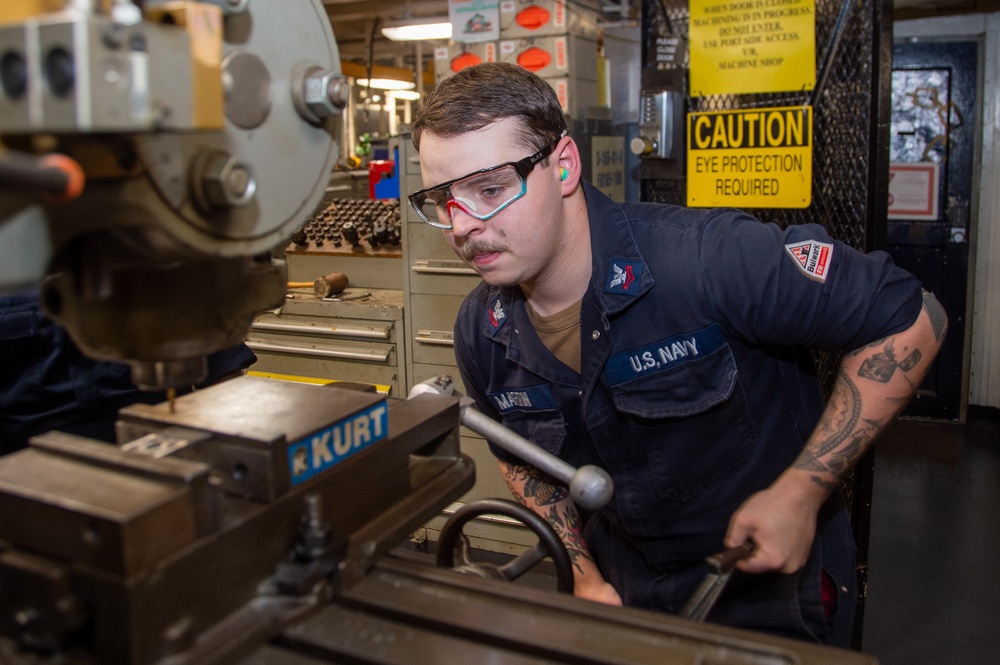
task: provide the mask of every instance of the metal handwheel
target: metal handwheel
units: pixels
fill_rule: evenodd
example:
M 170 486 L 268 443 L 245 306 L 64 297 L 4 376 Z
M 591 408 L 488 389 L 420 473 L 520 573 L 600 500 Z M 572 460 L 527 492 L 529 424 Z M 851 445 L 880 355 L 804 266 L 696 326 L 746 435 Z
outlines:
M 549 523 L 529 509 L 515 502 L 501 499 L 483 499 L 466 504 L 452 515 L 444 525 L 439 537 L 437 556 L 437 565 L 483 578 L 514 581 L 544 559 L 547 554 L 555 564 L 558 592 L 573 593 L 573 568 L 568 552 L 559 537 Z M 464 525 L 472 519 L 485 514 L 501 514 L 522 522 L 539 538 L 539 542 L 527 551 L 503 565 L 473 562 L 470 557 L 470 544 L 463 531 Z M 456 566 L 455 559 L 456 548 L 461 562 Z

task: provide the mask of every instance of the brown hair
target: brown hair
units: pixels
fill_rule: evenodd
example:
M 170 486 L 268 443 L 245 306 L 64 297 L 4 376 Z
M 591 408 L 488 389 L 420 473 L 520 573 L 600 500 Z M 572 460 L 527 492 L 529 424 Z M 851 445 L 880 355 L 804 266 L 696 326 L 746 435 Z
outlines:
M 421 134 L 425 130 L 444 137 L 450 137 L 481 129 L 497 121 L 512 117 L 520 118 L 520 137 L 528 149 L 537 149 L 558 137 L 567 127 L 566 118 L 555 92 L 546 81 L 517 65 L 495 62 L 484 63 L 463 69 L 439 84 L 428 96 L 418 111 L 412 125 L 412 143 L 419 152 Z

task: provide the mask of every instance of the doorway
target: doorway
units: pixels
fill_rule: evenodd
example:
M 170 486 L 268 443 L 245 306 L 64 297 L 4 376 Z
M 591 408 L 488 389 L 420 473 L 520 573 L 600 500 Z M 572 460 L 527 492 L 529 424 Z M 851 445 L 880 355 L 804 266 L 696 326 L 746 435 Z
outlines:
M 890 130 L 890 196 L 886 248 L 897 264 L 914 274 L 941 302 L 949 316 L 949 331 L 937 359 L 904 414 L 912 417 L 964 421 L 967 404 L 964 373 L 971 231 L 974 227 L 973 177 L 977 145 L 978 59 L 979 44 L 975 41 L 936 42 L 911 40 L 894 45 L 892 83 L 892 116 Z

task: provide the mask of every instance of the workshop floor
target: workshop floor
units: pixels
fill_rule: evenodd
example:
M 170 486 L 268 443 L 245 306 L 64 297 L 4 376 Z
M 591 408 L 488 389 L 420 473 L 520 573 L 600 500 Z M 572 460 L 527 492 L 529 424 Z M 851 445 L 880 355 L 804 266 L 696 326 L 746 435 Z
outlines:
M 971 420 L 965 426 L 902 422 L 897 422 L 876 448 L 867 605 L 864 616 L 863 651 L 878 657 L 882 665 L 916 665 L 950 663 L 1000 663 L 1000 646 L 994 641 L 1000 628 L 1000 425 L 995 421 Z

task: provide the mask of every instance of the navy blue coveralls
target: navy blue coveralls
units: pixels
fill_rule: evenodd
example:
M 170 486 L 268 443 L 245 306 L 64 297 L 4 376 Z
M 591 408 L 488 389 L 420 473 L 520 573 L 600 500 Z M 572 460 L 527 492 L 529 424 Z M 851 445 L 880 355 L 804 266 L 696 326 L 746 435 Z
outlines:
M 581 374 L 560 363 L 542 344 L 529 322 L 520 288 L 479 285 L 464 302 L 455 326 L 455 353 L 466 390 L 484 412 L 573 465 L 596 464 L 608 470 L 614 481 L 615 493 L 607 509 L 586 517 L 585 538 L 602 572 L 627 605 L 674 613 L 681 609 L 707 571 L 703 558 L 721 549 L 729 519 L 747 497 L 767 487 L 797 458 L 825 406 L 809 349 L 852 350 L 911 326 L 922 304 L 920 284 L 882 252 L 862 254 L 833 239 L 818 225 L 800 225 L 784 230 L 733 210 L 698 210 L 650 203 L 616 203 L 585 182 L 594 270 L 581 307 Z M 809 563 L 797 574 L 736 575 L 707 619 L 720 623 L 848 647 L 854 602 L 854 545 L 845 509 L 835 495 L 822 510 Z M 827 618 L 820 599 L 821 569 L 836 584 L 837 614 Z M 495 456 L 516 464 L 517 460 L 493 446 Z

